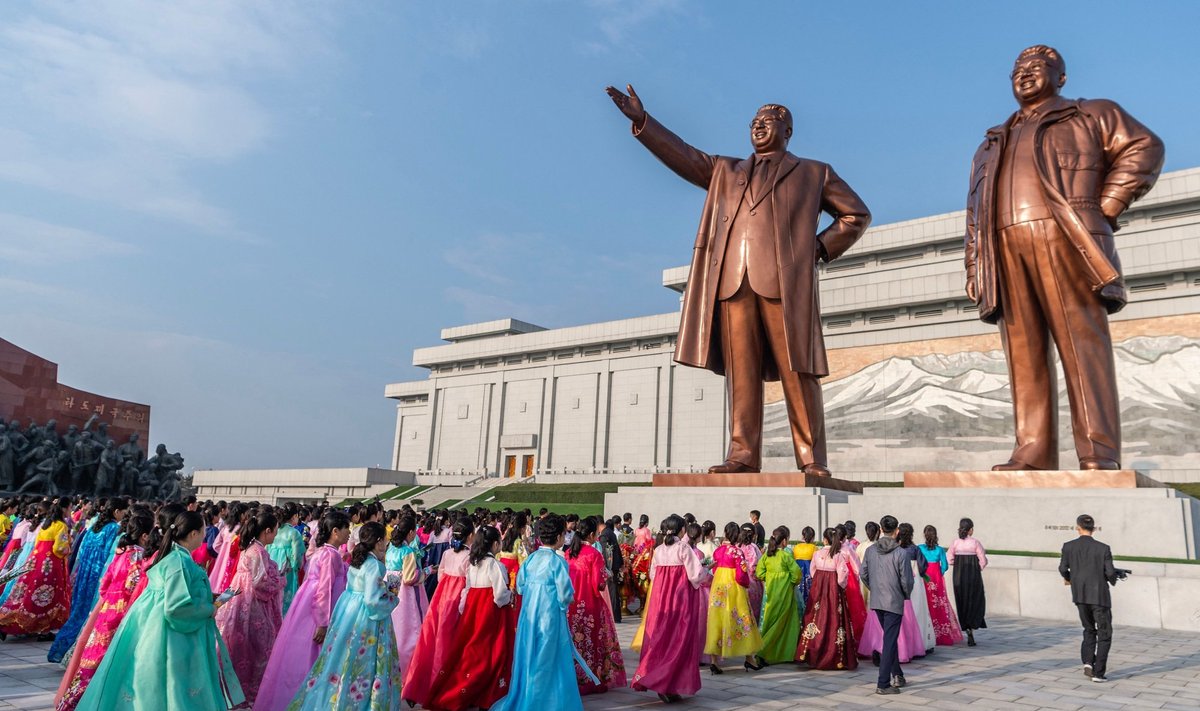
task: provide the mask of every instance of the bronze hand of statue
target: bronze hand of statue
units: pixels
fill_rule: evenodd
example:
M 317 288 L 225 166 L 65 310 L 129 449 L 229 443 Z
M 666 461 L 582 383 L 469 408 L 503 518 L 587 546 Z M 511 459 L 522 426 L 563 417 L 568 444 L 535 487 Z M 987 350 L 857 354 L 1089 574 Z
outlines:
M 1118 199 L 1107 196 L 1101 198 L 1101 209 L 1102 213 L 1114 231 L 1118 229 L 1117 221 L 1119 217 L 1128 207 Z
M 613 86 L 606 87 L 606 92 L 623 114 L 639 127 L 644 123 L 646 115 L 643 103 L 630 84 L 627 85 L 628 96 Z

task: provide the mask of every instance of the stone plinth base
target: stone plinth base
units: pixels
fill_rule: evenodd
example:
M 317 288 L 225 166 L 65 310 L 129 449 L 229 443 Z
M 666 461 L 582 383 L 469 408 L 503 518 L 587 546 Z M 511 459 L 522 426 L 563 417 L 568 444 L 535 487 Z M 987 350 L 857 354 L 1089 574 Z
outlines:
M 846 506 L 831 507 L 831 517 L 854 520 L 861 530 L 863 523 L 889 514 L 914 526 L 917 540 L 922 542 L 924 525 L 936 526 L 941 545 L 946 546 L 956 537 L 960 518 L 971 518 L 975 525 L 975 535 L 988 549 L 1059 554 L 1063 543 L 1076 537 L 1075 518 L 1086 513 L 1096 518 L 1096 539 L 1110 545 L 1115 555 L 1197 559 L 1200 501 L 1169 488 L 1070 488 L 866 488 L 861 496 L 850 496 Z
M 655 473 L 653 479 L 653 487 L 736 487 L 741 488 L 778 487 L 818 488 L 856 493 L 862 493 L 863 483 L 793 471 L 795 472 L 770 472 L 725 474 L 703 473 Z
M 761 521 L 768 532 L 778 525 L 788 525 L 793 539 L 798 539 L 804 526 L 812 526 L 819 536 L 822 529 L 830 523 L 829 509 L 831 505 L 845 506 L 849 499 L 857 495 L 849 492 L 823 488 L 790 486 L 779 487 L 664 486 L 657 485 L 653 487 L 620 487 L 617 492 L 605 495 L 604 513 L 606 517 L 631 513 L 636 521 L 638 515 L 645 514 L 649 517 L 651 528 L 656 531 L 661 521 L 669 515 L 691 513 L 701 522 L 712 519 L 719 533 L 729 521 L 741 524 L 749 521 L 749 511 L 761 510 Z
M 1134 470 L 1116 470 L 1085 471 L 1079 470 L 1029 471 L 917 471 L 904 473 L 904 487 L 909 488 L 989 488 L 1012 489 L 1030 488 L 1035 489 L 1110 489 L 1165 488 L 1164 484 Z

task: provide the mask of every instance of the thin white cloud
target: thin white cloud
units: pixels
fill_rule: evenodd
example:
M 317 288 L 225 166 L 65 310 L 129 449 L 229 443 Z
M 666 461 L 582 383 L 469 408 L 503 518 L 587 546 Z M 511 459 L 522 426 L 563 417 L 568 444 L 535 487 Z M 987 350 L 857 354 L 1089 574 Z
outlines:
M 136 251 L 131 245 L 85 230 L 46 222 L 37 219 L 0 211 L 0 261 L 30 266 L 40 266 L 80 260 L 89 260 L 104 255 L 128 253 Z
M 19 110 L 0 113 L 0 178 L 165 218 L 211 232 L 237 232 L 234 218 L 205 198 L 185 177 L 197 164 L 230 163 L 260 148 L 272 137 L 271 109 L 258 97 L 262 82 L 292 75 L 309 56 L 325 52 L 321 31 L 323 5 L 215 0 L 162 3 L 139 0 L 110 0 L 83 3 L 53 2 L 37 5 L 0 30 L 0 95 L 21 97 Z
M 606 42 L 590 41 L 584 43 L 584 48 L 591 52 L 595 52 L 628 44 L 630 37 L 635 31 L 665 15 L 676 14 L 682 12 L 684 4 L 683 0 L 589 0 L 598 15 L 597 26 Z

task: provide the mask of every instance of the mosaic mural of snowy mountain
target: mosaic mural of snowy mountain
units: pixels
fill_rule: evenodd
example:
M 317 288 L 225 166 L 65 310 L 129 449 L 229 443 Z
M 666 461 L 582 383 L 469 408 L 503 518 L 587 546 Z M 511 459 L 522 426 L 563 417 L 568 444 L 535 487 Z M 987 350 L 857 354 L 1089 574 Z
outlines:
M 889 358 L 824 386 L 830 464 L 835 470 L 868 472 L 925 469 L 982 469 L 1007 459 L 1012 443 L 1012 413 L 1007 367 L 1001 351 Z M 1124 465 L 1148 469 L 1197 468 L 1200 460 L 1196 453 L 1200 421 L 1200 339 L 1167 336 L 1131 338 L 1115 346 L 1124 440 Z M 767 406 L 764 455 L 782 464 L 791 461 L 791 448 L 782 401 Z M 1061 466 L 1075 466 L 1066 394 L 1060 374 L 1060 441 L 1064 451 Z

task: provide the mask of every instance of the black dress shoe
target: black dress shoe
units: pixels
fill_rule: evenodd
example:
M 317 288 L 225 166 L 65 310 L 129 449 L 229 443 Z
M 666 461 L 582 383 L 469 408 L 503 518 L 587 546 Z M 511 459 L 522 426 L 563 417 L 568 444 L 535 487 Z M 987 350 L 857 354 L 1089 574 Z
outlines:
M 659 699 L 662 703 L 667 704 L 672 703 L 672 701 L 668 695 L 662 693 L 658 693 L 657 695 Z
M 720 675 L 724 673 L 722 668 L 715 664 L 709 664 L 709 670 L 711 675 Z
M 763 669 L 765 665 L 757 665 L 748 661 L 744 662 L 745 671 L 758 671 Z
M 752 467 L 744 463 L 733 461 L 727 461 L 722 464 L 713 466 L 708 469 L 709 473 L 721 474 L 724 473 L 757 473 L 761 470 L 757 467 Z
M 760 656 L 755 655 L 755 660 L 757 664 L 758 664 L 760 668 L 765 668 L 771 666 L 765 659 Z

